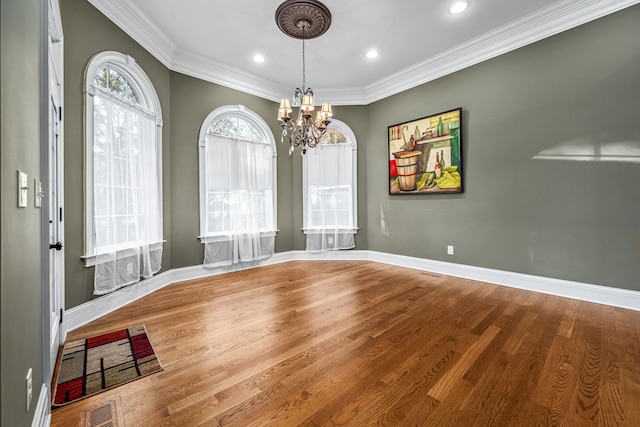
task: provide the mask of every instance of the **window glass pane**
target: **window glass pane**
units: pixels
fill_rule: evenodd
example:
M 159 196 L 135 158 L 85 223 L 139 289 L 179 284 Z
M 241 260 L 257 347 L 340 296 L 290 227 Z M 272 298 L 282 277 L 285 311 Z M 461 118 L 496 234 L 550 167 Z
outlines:
M 96 238 L 95 243 L 96 247 L 102 247 L 106 246 L 110 244 L 109 239 L 109 228 L 110 218 L 104 216 L 100 216 L 96 215 L 94 223 Z
M 269 143 L 260 130 L 255 127 L 254 125 L 240 117 L 230 116 L 226 116 L 216 120 L 209 128 L 207 132 L 208 135 L 213 135 L 224 136 L 230 138 L 240 139 L 265 144 L 269 144 Z
M 93 142 L 93 175 L 95 252 L 101 252 L 101 248 L 112 247 L 133 247 L 149 240 L 156 242 L 162 239 L 153 232 L 142 232 L 146 229 L 151 230 L 161 229 L 155 216 L 160 213 L 158 194 L 156 162 L 149 160 L 141 162 L 145 152 L 152 160 L 157 156 L 156 135 L 153 131 L 143 134 L 143 125 L 155 129 L 155 121 L 138 110 L 119 104 L 116 100 L 96 95 L 94 103 L 95 108 L 94 123 L 98 125 L 94 135 L 100 135 Z M 146 228 L 142 226 L 144 220 Z
M 115 252 L 127 248 L 133 248 L 162 241 L 162 215 L 161 178 L 157 160 L 159 156 L 158 125 L 161 121 L 156 121 L 157 96 L 149 79 L 136 65 L 131 65 L 123 55 L 109 52 L 97 55 L 87 68 L 89 74 L 84 86 L 87 91 L 86 114 L 88 134 L 86 141 L 86 201 L 92 203 L 84 207 L 88 214 L 86 225 L 86 256 Z M 153 101 L 149 106 L 147 100 Z
M 238 234 L 275 230 L 273 195 L 273 154 L 271 150 L 271 143 L 267 138 L 251 121 L 239 116 L 228 114 L 214 120 L 208 128 L 203 154 L 205 158 L 204 180 L 206 187 L 205 229 L 207 234 Z
M 337 228 L 346 229 L 353 229 L 355 225 L 355 204 L 353 187 L 355 187 L 355 172 L 353 168 L 353 160 L 354 152 L 352 144 L 341 131 L 334 129 L 329 129 L 321 141 L 321 146 L 305 158 L 305 170 L 307 185 L 306 189 L 304 227 L 310 229 L 321 229 L 328 230 Z
M 99 69 L 96 73 L 94 80 L 95 84 L 107 90 L 116 96 L 127 101 L 138 104 L 140 103 L 138 98 L 126 79 L 121 74 L 114 70 L 105 66 Z
M 346 144 L 348 143 L 347 139 L 344 134 L 339 131 L 335 129 L 327 129 L 326 133 L 322 136 L 320 143 L 328 145 L 335 144 Z

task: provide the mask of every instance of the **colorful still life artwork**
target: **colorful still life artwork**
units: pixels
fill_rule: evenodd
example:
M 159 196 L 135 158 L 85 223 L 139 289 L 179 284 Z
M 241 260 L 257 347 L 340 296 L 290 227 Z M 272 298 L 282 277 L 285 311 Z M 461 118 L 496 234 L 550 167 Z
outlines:
M 412 121 L 391 126 L 388 129 L 389 155 L 389 194 L 417 194 L 458 193 L 462 192 L 462 131 L 461 119 L 463 110 L 459 108 Z

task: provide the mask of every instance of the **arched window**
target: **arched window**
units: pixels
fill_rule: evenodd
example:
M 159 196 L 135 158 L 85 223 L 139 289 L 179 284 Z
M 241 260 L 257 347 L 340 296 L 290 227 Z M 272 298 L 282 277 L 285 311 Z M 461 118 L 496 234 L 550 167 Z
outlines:
M 355 248 L 355 235 L 358 229 L 357 218 L 357 147 L 355 135 L 345 123 L 334 119 L 317 147 L 308 151 L 303 160 L 303 230 L 307 238 L 307 251 L 318 251 Z
M 103 294 L 159 272 L 162 258 L 162 226 L 161 147 L 162 115 L 158 96 L 149 78 L 132 57 L 116 52 L 104 52 L 94 56 L 88 64 L 85 74 L 85 248 L 84 257 L 88 266 L 95 265 L 95 294 Z
M 199 155 L 200 239 L 205 245 L 205 264 L 226 264 L 253 261 L 273 255 L 276 229 L 276 157 L 275 140 L 267 124 L 257 114 L 241 105 L 220 107 L 209 114 L 202 124 L 199 139 Z

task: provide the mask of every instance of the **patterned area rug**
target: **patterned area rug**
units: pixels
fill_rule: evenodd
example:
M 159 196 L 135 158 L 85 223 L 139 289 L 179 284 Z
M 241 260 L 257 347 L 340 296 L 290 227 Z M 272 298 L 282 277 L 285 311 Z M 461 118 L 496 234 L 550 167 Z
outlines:
M 145 325 L 140 325 L 81 340 L 65 343 L 61 359 L 54 398 L 53 406 L 61 406 L 82 398 L 89 396 L 162 370 L 161 365 L 147 336 Z

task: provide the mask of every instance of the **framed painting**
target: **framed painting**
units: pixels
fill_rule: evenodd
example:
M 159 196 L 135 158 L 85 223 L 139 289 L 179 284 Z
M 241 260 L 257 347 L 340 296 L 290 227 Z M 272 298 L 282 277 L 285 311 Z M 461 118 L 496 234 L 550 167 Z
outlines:
M 389 169 L 389 195 L 459 193 L 463 192 L 462 161 L 462 108 L 451 110 L 388 127 Z

